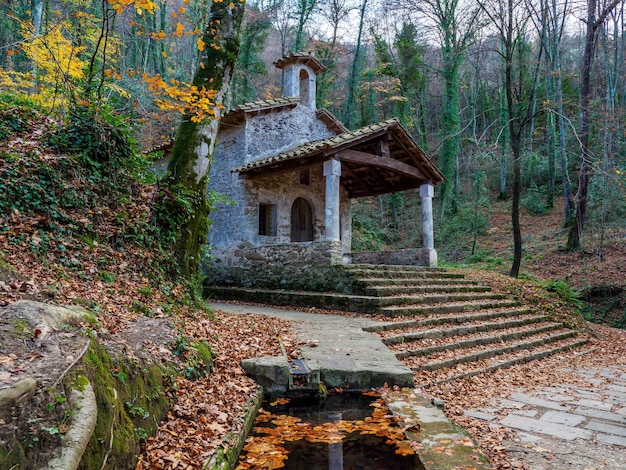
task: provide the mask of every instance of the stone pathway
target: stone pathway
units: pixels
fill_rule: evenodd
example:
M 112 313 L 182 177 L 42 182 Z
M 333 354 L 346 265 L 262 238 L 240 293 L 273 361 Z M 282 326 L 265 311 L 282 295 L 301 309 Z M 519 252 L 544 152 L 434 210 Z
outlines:
M 503 443 L 504 448 L 513 456 L 529 465 L 532 470 L 565 469 L 579 469 L 584 470 L 599 469 L 626 470 L 626 370 L 615 367 L 597 370 L 593 369 L 565 369 L 585 378 L 589 385 L 554 384 L 533 390 L 518 389 L 508 399 L 501 399 L 490 408 L 467 410 L 465 415 L 489 422 L 490 426 L 503 426 L 516 431 L 517 439 Z

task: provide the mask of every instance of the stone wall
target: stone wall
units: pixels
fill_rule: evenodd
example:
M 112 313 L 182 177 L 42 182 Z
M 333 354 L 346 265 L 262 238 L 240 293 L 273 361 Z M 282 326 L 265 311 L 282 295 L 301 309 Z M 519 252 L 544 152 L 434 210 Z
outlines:
M 235 249 L 245 243 L 260 245 L 283 243 L 290 241 L 290 213 L 293 202 L 297 197 L 302 197 L 312 206 L 314 221 L 314 240 L 324 236 L 324 180 L 320 169 L 311 168 L 311 186 L 299 185 L 299 171 L 251 180 L 245 180 L 231 170 L 243 165 L 292 148 L 303 143 L 328 137 L 334 135 L 316 118 L 314 110 L 300 105 L 293 108 L 247 117 L 242 127 L 232 127 L 224 126 L 221 130 L 214 160 L 210 170 L 208 190 L 222 194 L 230 203 L 218 205 L 210 217 L 213 222 L 209 235 L 209 244 L 215 248 L 215 257 Z M 278 230 L 276 236 L 258 236 L 258 212 L 260 203 L 276 205 Z M 348 233 L 348 244 L 350 227 L 349 200 L 342 196 L 342 223 Z
M 205 285 L 231 285 L 272 289 L 288 289 L 322 291 L 350 292 L 352 288 L 351 282 L 343 267 L 340 241 L 315 241 L 264 246 L 248 246 L 237 249 L 231 256 L 226 256 L 212 260 L 205 265 L 204 269 L 207 276 Z
M 298 104 L 295 108 L 248 117 L 245 126 L 245 138 L 247 142 L 247 163 L 280 153 L 303 144 L 333 136 L 333 132 L 329 131 L 325 124 L 318 119 L 314 109 Z
M 364 264 L 387 265 L 408 265 L 437 267 L 437 256 L 435 250 L 421 248 L 419 249 L 409 249 L 393 251 L 367 252 L 346 253 L 344 256 L 344 262 L 351 264 Z

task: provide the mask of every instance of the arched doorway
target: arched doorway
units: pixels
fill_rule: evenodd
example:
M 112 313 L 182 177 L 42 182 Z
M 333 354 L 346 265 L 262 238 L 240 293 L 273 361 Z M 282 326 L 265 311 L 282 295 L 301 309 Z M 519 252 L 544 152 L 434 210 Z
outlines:
M 296 242 L 313 241 L 313 224 L 312 209 L 309 203 L 304 198 L 297 198 L 294 202 L 291 209 L 291 241 Z

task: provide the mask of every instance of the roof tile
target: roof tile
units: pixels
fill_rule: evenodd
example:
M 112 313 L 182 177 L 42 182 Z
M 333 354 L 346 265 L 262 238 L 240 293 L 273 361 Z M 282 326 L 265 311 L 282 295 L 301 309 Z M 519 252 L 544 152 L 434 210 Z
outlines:
M 400 125 L 396 119 L 391 119 L 382 122 L 363 127 L 354 131 L 349 131 L 339 135 L 315 141 L 310 142 L 278 154 L 257 161 L 251 162 L 243 166 L 234 169 L 233 172 L 244 172 L 279 162 L 306 157 L 325 149 L 329 149 L 386 128 L 395 125 Z

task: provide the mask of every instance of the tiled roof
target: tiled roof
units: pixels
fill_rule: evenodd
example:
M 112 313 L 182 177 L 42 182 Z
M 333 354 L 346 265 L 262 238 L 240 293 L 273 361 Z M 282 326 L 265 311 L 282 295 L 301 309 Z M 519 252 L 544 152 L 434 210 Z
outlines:
M 264 100 L 259 100 L 242 104 L 237 107 L 234 111 L 238 110 L 247 111 L 257 110 L 261 109 L 270 108 L 297 103 L 300 101 L 299 98 L 289 97 L 287 98 L 283 97 L 281 98 L 272 99 Z
M 303 158 L 359 140 L 377 132 L 385 130 L 393 126 L 399 126 L 399 122 L 393 118 L 389 120 L 374 124 L 352 131 L 348 131 L 338 135 L 324 139 L 310 142 L 267 158 L 249 163 L 241 167 L 234 169 L 233 172 L 244 172 L 285 161 Z
M 282 58 L 273 64 L 278 68 L 281 69 L 290 64 L 298 62 L 303 63 L 312 68 L 315 73 L 324 72 L 326 69 L 312 54 L 304 52 L 298 52 L 296 53 L 292 52 L 287 56 Z
M 281 98 L 264 100 L 259 100 L 242 104 L 231 110 L 224 115 L 221 120 L 223 123 L 230 124 L 234 124 L 241 121 L 246 113 L 250 113 L 267 111 L 296 106 L 300 102 L 299 98 L 292 97 L 286 98 Z

